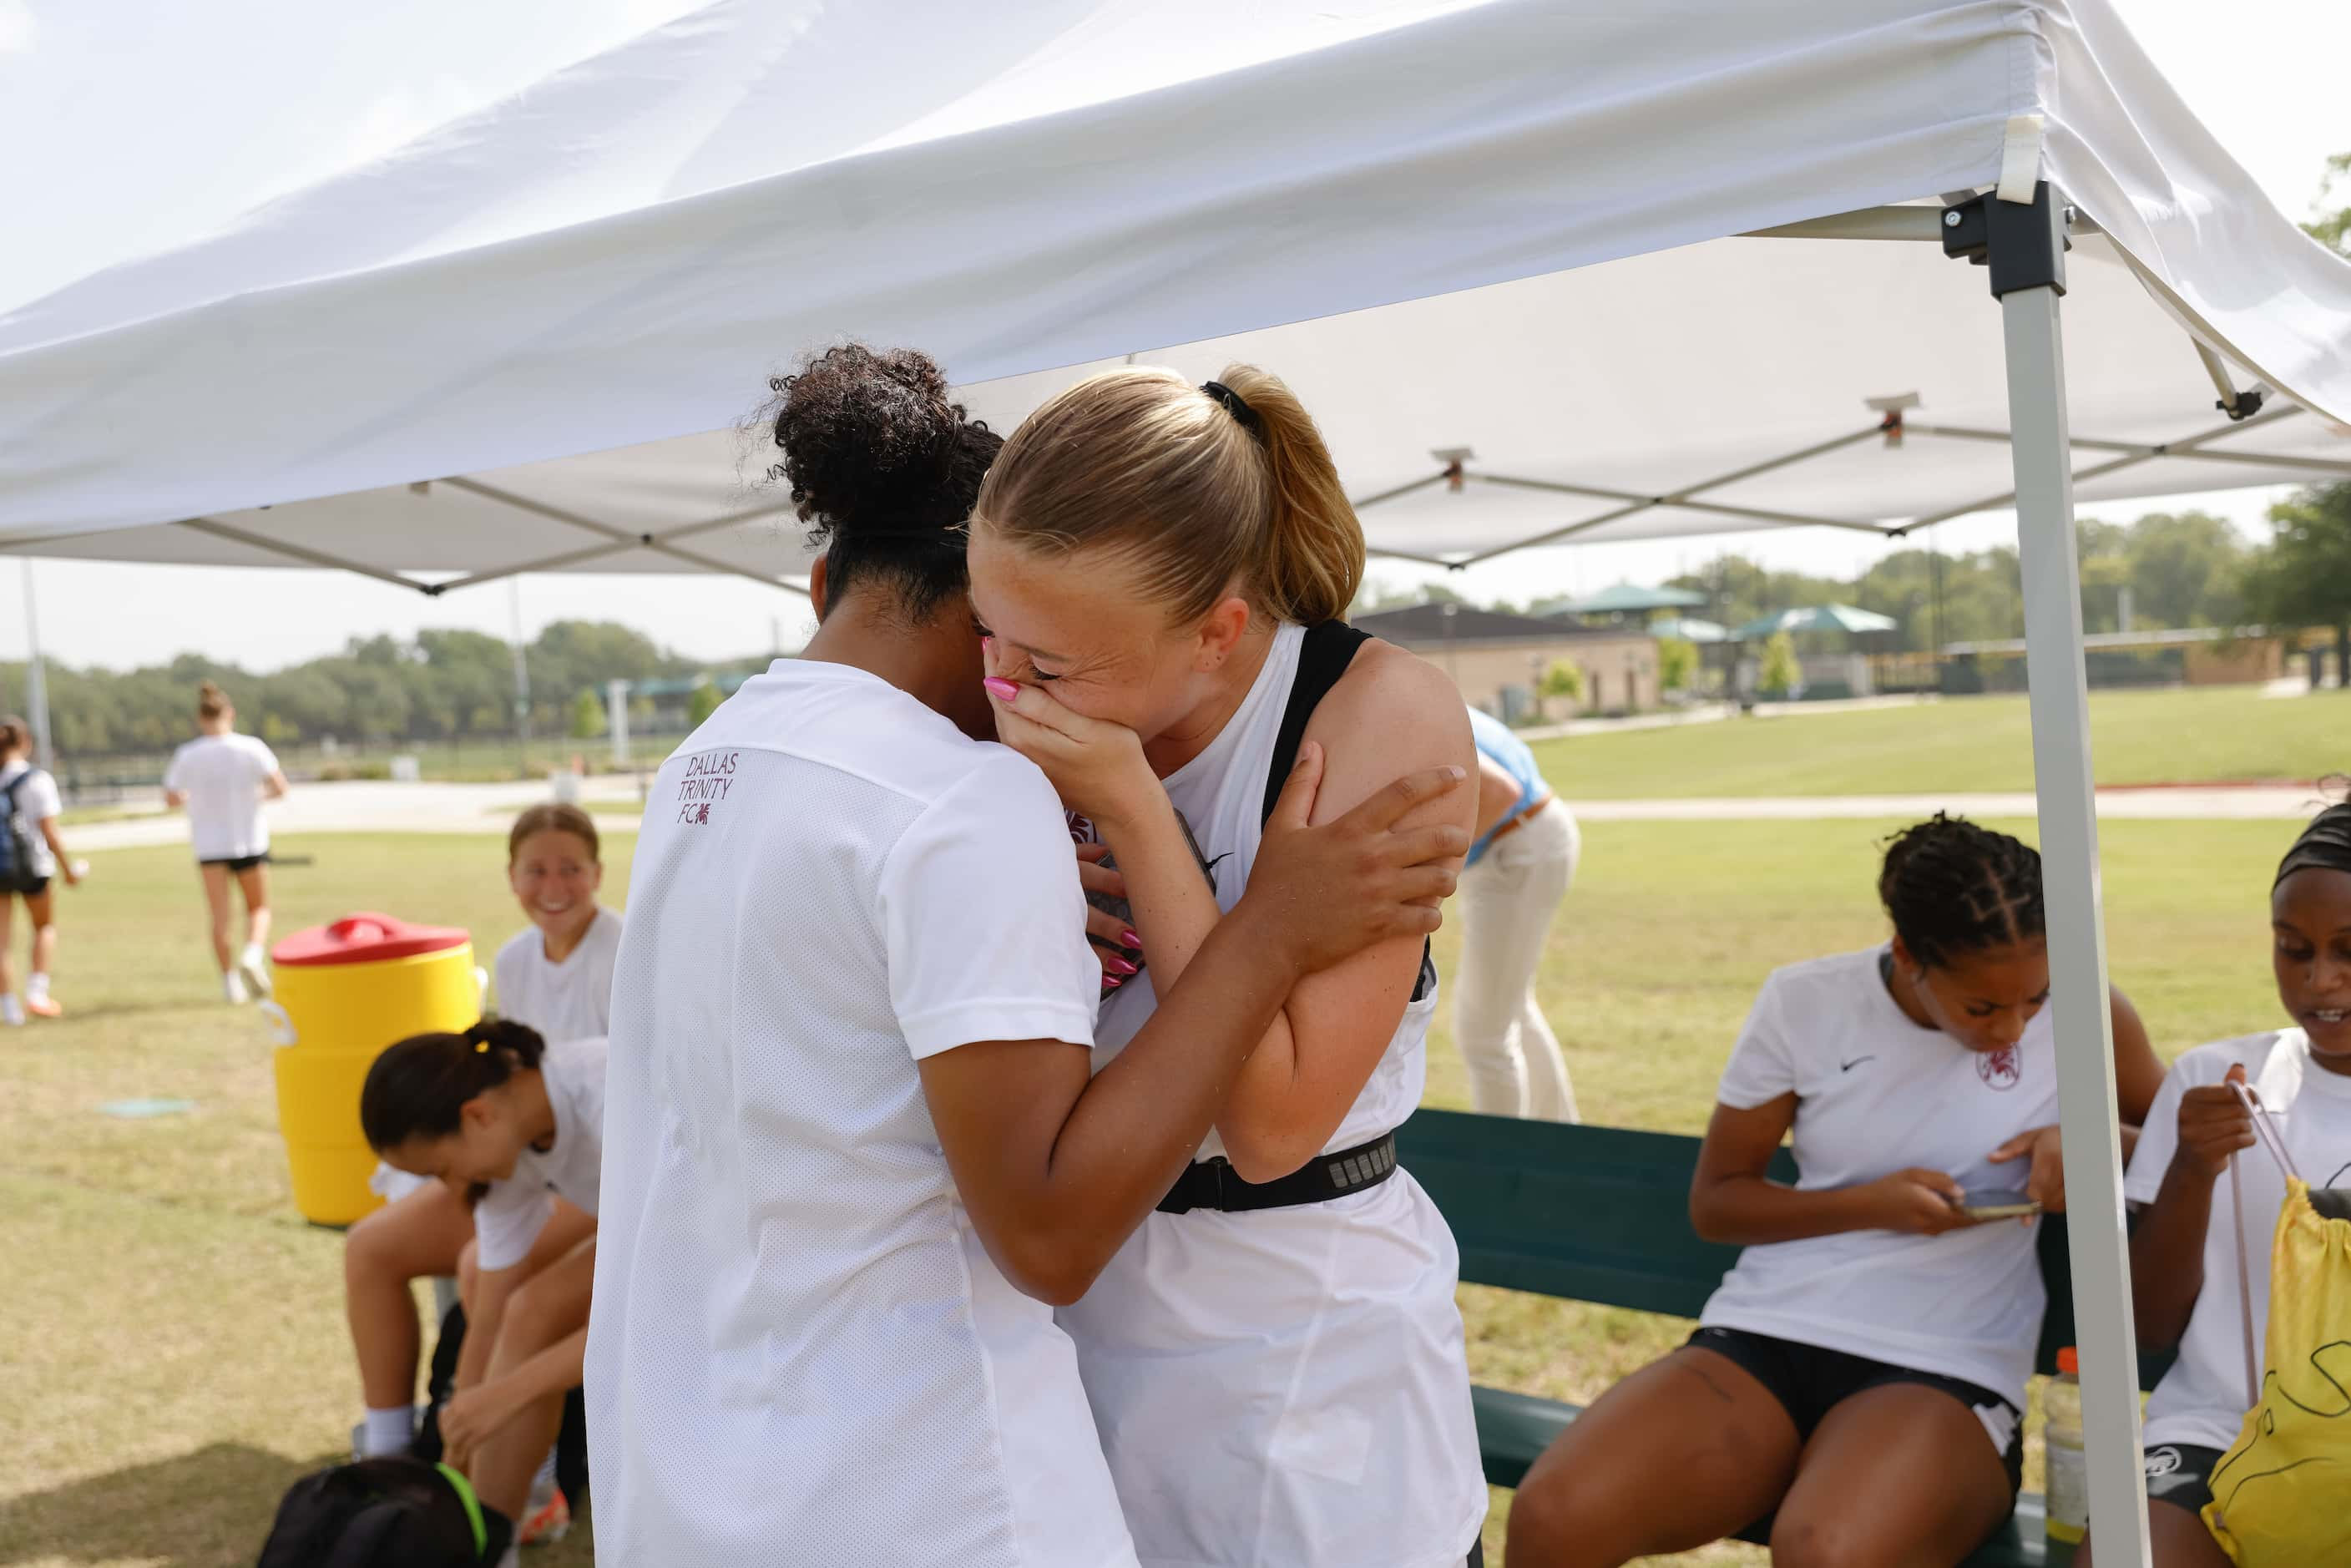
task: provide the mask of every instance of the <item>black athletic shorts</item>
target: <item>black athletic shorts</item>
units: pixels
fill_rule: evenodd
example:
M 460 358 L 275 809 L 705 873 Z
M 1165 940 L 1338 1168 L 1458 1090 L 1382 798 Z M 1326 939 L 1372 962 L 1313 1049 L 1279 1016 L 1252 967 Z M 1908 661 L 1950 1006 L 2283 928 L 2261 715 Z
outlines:
M 267 852 L 256 855 L 200 860 L 199 864 L 205 866 L 223 866 L 233 873 L 242 873 L 269 862 L 271 857 Z
M 2012 1498 L 2022 1490 L 2022 1414 L 2001 1396 L 1968 1382 L 1839 1352 L 1736 1329 L 1702 1326 L 1686 1343 L 1727 1357 L 1761 1382 L 1787 1410 L 1802 1441 L 1808 1442 L 1828 1412 L 1839 1403 L 1867 1389 L 1889 1385 L 1917 1385 L 1943 1391 L 1968 1406 L 2001 1451 Z
M 52 878 L 45 876 L 35 880 L 28 885 L 20 890 L 21 896 L 29 900 L 45 894 L 50 889 Z M 5 898 L 5 893 L 0 893 L 0 898 Z
M 2199 1514 L 2214 1499 L 2210 1488 L 2210 1476 L 2224 1454 L 2223 1449 L 2187 1444 L 2163 1444 L 2147 1448 L 2144 1460 L 2147 1491 L 2150 1501 L 2161 1501 Z

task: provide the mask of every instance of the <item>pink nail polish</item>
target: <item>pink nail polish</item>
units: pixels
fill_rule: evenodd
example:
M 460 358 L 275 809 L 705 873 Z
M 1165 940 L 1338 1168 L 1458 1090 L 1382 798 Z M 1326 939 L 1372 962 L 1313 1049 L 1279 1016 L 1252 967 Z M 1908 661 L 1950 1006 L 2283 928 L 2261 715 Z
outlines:
M 1122 946 L 1139 951 L 1142 947 L 1142 938 L 1132 928 L 1122 932 L 1120 939 Z
M 991 676 L 985 679 L 982 684 L 990 695 L 1000 701 L 1009 702 L 1018 697 L 1019 689 L 1015 684 L 999 678 Z
M 1104 981 L 1104 989 L 1115 989 L 1124 983 L 1123 977 L 1111 977 Z
M 1123 958 L 1113 956 L 1108 960 L 1107 967 L 1113 976 L 1127 977 L 1139 972 L 1139 967 L 1132 963 Z

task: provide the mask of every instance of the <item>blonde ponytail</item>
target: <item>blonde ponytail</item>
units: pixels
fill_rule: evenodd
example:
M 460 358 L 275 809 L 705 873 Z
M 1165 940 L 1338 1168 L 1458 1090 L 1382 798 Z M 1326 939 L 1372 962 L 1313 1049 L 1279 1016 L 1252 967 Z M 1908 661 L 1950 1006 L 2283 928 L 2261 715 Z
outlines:
M 1312 623 L 1343 617 L 1362 578 L 1365 554 L 1362 531 L 1317 428 L 1295 396 L 1277 377 L 1253 367 L 1234 366 L 1222 378 L 1238 407 L 1170 371 L 1138 368 L 1107 371 L 1079 382 L 1039 407 L 1009 438 L 989 469 L 974 512 L 974 527 L 1028 549 L 1063 553 L 1102 546 L 1134 562 L 1143 592 L 1165 606 L 1171 623 L 1195 620 L 1237 591 L 1273 620 Z
M 1318 427 L 1291 390 L 1277 377 L 1252 365 L 1229 365 L 1219 378 L 1255 414 L 1270 468 L 1272 505 L 1258 594 L 1276 619 L 1310 624 L 1343 619 L 1360 587 L 1366 560 L 1364 534 Z

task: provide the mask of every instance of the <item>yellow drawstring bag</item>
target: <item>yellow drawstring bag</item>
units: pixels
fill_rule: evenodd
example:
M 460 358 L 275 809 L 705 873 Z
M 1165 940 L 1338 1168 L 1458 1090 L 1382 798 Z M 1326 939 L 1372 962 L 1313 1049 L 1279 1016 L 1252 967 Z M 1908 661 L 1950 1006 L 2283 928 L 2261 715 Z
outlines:
M 2263 1112 L 2255 1108 L 2253 1123 L 2287 1175 L 2287 1196 L 2276 1223 L 2272 1257 L 2264 1373 L 2238 1438 L 2216 1467 L 2210 1480 L 2213 1500 L 2201 1515 L 2217 1542 L 2239 1568 L 2316 1568 L 2322 1564 L 2351 1564 L 2351 1192 L 2329 1188 L 2315 1195 L 2300 1176 Z M 2250 1294 L 2246 1300 L 2249 1374 L 2252 1335 Z

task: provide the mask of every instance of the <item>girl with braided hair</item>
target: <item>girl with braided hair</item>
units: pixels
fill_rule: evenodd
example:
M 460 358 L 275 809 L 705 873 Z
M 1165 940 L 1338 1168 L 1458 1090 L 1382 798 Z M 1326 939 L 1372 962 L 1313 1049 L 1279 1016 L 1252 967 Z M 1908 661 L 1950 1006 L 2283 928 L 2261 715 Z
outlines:
M 2201 1519 L 2217 1464 L 2236 1440 L 2248 1406 L 2241 1331 L 2248 1311 L 2240 1292 L 2240 1211 L 2251 1230 L 2256 1266 L 2248 1270 L 2252 1322 L 2260 1326 L 2269 1316 L 2269 1235 L 2286 1196 L 2283 1172 L 2266 1155 L 2238 1161 L 2242 1206 L 2215 1193 L 2231 1159 L 2256 1144 L 2252 1114 L 2237 1093 L 2242 1085 L 2269 1115 L 2299 1171 L 2317 1188 L 2351 1186 L 2351 800 L 2322 810 L 2291 845 L 2274 874 L 2270 897 L 2272 966 L 2287 1025 L 2194 1048 L 2176 1060 L 2150 1112 L 2127 1171 L 2124 1197 L 2140 1217 L 2131 1241 L 2137 1337 L 2146 1349 L 2178 1345 L 2179 1355 L 2147 1400 L 2144 1435 L 2151 1541 L 2155 1568 L 2226 1568 L 2229 1560 Z M 2077 1560 L 2087 1568 L 2092 1550 L 2086 1542 Z
M 2021 1483 L 2021 1413 L 2046 1299 L 2036 1257 L 2036 1223 L 1977 1222 L 1961 1205 L 1970 1189 L 2016 1189 L 2044 1211 L 2064 1205 L 2041 874 L 2038 852 L 2013 838 L 1940 813 L 1893 837 L 1877 886 L 1894 931 L 1884 946 L 1782 967 L 1768 978 L 1728 1061 L 1694 1180 L 1689 1211 L 1699 1236 L 1745 1248 L 1686 1345 L 1610 1389 L 1538 1460 L 1518 1493 L 1509 1525 L 1511 1568 L 1579 1568 L 1693 1549 L 1769 1519 L 1777 1562 L 1955 1565 L 2008 1518 Z M 2111 997 L 2116 1074 L 2124 1122 L 2136 1125 L 2154 1098 L 2163 1072 L 2126 998 Z M 1800 1180 L 1783 1186 L 1766 1173 L 1790 1134 Z
M 457 1033 L 426 1033 L 398 1041 L 374 1061 L 361 1090 L 361 1131 L 386 1165 L 467 1195 L 475 1233 L 458 1269 L 468 1325 L 453 1395 L 439 1415 L 447 1461 L 466 1473 L 482 1502 L 520 1522 L 537 1469 L 558 1435 L 566 1392 L 580 1385 L 595 1255 L 594 1218 L 601 1187 L 606 1043 L 602 1038 L 549 1044 L 526 1024 L 493 1017 Z M 590 1220 L 584 1238 L 552 1226 L 559 1199 Z

